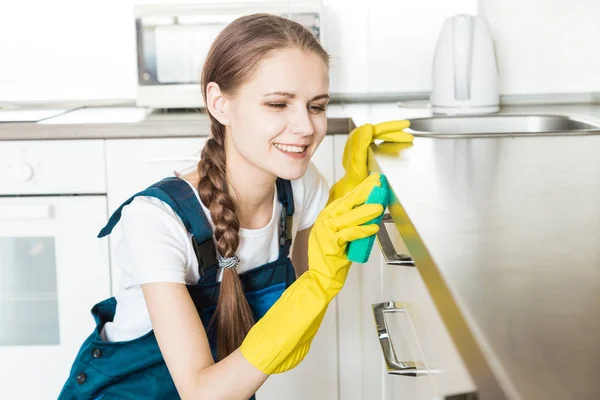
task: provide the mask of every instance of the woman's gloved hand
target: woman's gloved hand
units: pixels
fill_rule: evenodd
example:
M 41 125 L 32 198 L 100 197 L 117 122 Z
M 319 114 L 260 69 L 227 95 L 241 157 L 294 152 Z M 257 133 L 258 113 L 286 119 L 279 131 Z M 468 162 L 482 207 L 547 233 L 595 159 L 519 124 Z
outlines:
M 351 264 L 346 255 L 347 242 L 375 234 L 380 229 L 376 224 L 362 225 L 382 214 L 384 210 L 380 204 L 363 204 L 375 186 L 381 186 L 379 174 L 373 174 L 344 196 L 328 205 L 319 215 L 311 231 L 308 250 L 309 269 L 292 284 L 248 333 L 240 348 L 243 355 L 255 367 L 267 374 L 284 372 L 293 368 L 304 359 L 323 319 L 329 303 L 337 294 L 343 286 Z
M 350 134 L 345 146 L 342 163 L 346 174 L 330 188 L 329 202 L 334 201 L 355 187 L 367 177 L 369 173 L 367 166 L 367 160 L 368 148 L 374 140 L 381 140 L 396 143 L 411 143 L 413 140 L 413 135 L 402 131 L 410 126 L 410 122 L 406 120 L 392 120 L 375 125 L 365 124 L 354 129 Z

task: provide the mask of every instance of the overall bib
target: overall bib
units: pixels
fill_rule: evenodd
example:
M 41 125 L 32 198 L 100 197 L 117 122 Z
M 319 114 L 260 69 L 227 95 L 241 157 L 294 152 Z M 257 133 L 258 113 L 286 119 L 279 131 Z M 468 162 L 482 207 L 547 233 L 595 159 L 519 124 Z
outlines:
M 116 299 L 111 297 L 95 305 L 91 311 L 96 323 L 96 328 L 83 344 L 76 357 L 68 378 L 59 396 L 59 400 L 83 399 L 106 400 L 120 399 L 143 400 L 157 399 L 168 400 L 180 398 L 160 351 L 153 330 L 134 340 L 119 342 L 104 342 L 99 334 L 106 322 L 113 321 L 116 308 Z M 132 196 L 116 210 L 97 237 L 109 235 L 120 219 L 122 209 L 137 196 L 152 196 L 166 202 L 182 220 L 186 228 L 193 236 L 192 241 L 199 265 L 200 280 L 194 285 L 186 285 L 206 330 L 214 360 L 217 362 L 216 349 L 217 332 L 209 323 L 214 313 L 221 285 L 217 280 L 219 271 L 211 227 L 194 193 L 187 183 L 177 177 L 169 177 Z M 295 279 L 295 272 L 289 256 L 294 208 L 294 204 L 290 180 L 276 179 L 278 198 L 283 207 L 279 222 L 279 259 L 239 275 L 248 301 L 256 320 L 260 319 Z

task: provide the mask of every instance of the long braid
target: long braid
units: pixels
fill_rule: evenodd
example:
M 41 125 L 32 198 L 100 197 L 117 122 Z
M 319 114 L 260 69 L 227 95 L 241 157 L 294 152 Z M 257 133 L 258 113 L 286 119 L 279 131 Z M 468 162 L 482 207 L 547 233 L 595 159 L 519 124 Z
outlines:
M 201 160 L 198 164 L 198 171 L 200 178 L 198 185 L 198 189 L 201 200 L 210 211 L 211 217 L 215 226 L 214 234 L 217 251 L 224 257 L 230 257 L 234 256 L 239 244 L 239 219 L 236 213 L 234 204 L 229 194 L 229 189 L 226 177 L 226 164 L 224 146 L 224 127 L 213 119 L 211 126 L 212 136 L 206 143 L 201 156 Z M 212 323 L 216 322 L 216 331 L 218 332 L 217 351 L 219 359 L 223 359 L 240 345 L 254 323 L 254 317 L 245 296 L 243 288 L 237 272 L 234 268 L 225 268 L 223 272 L 218 303 Z

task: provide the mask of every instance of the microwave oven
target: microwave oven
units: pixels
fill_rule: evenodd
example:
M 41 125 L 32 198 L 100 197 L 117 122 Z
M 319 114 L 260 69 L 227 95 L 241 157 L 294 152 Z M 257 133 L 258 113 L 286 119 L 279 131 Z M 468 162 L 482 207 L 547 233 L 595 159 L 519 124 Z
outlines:
M 204 108 L 199 81 L 205 58 L 212 43 L 220 31 L 229 23 L 241 16 L 256 13 L 268 13 L 282 16 L 300 23 L 312 32 L 322 44 L 322 6 L 320 1 L 272 1 L 270 2 L 255 2 L 233 3 L 226 2 L 210 3 L 146 5 L 134 6 L 137 55 L 137 87 L 136 104 L 141 107 L 168 109 L 177 108 Z

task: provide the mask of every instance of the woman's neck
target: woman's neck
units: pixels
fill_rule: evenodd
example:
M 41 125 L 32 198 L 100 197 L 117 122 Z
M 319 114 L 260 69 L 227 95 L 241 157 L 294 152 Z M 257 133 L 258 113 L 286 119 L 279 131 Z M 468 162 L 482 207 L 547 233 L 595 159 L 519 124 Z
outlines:
M 267 225 L 272 217 L 275 191 L 275 183 L 276 177 L 267 173 L 263 170 L 245 160 L 236 150 L 232 149 L 227 153 L 227 180 L 229 184 L 229 193 L 231 198 L 234 203 L 241 227 L 247 229 L 258 229 Z M 200 178 L 197 170 L 181 176 L 197 188 Z
M 241 227 L 247 229 L 258 229 L 267 225 L 271 218 L 273 210 L 273 201 L 275 186 L 273 180 L 260 184 L 254 179 L 236 179 L 235 172 L 228 175 L 230 197 L 234 203 Z M 181 176 L 197 188 L 200 179 L 197 169 L 192 172 Z
M 270 174 L 250 163 L 234 150 L 227 153 L 227 180 L 229 184 L 229 193 L 236 207 L 236 211 L 242 228 L 251 229 L 256 229 L 261 228 L 267 225 L 271 218 L 273 210 L 273 200 L 275 193 L 275 181 L 276 177 Z

